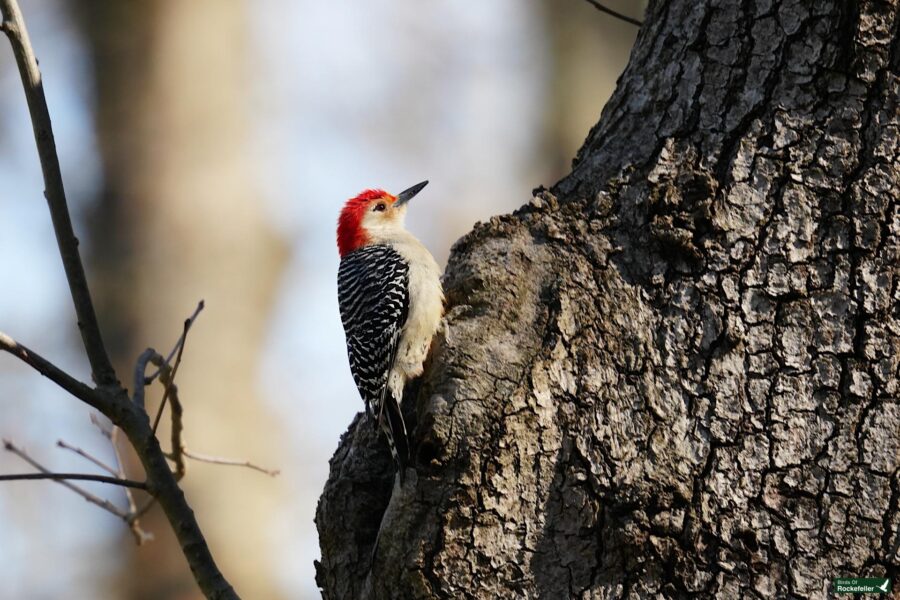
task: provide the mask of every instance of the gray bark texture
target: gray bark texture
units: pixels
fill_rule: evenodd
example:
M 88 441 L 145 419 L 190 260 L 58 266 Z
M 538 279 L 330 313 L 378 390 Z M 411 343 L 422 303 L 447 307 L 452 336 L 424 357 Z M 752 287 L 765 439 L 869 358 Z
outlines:
M 900 1 L 654 1 L 617 89 L 581 150 L 569 176 L 512 214 L 478 225 L 455 245 L 446 272 L 446 320 L 419 388 L 406 390 L 416 469 L 402 488 L 394 486 L 388 450 L 364 417 L 357 418 L 340 442 L 316 516 L 322 554 L 317 576 L 325 598 L 457 598 L 830 597 L 832 577 L 888 575 L 900 586 L 900 377 L 900 107 Z

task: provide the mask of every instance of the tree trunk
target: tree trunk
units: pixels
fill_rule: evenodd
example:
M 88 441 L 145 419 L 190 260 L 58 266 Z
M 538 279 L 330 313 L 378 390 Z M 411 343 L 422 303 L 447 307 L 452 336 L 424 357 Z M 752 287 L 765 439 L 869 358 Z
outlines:
M 568 177 L 515 213 L 478 226 L 455 245 L 446 273 L 446 323 L 419 389 L 407 391 L 417 474 L 393 489 L 388 450 L 361 416 L 342 438 L 316 515 L 322 553 L 317 578 L 326 598 L 603 598 L 702 595 L 726 597 L 826 597 L 836 576 L 900 576 L 900 414 L 898 370 L 900 359 L 900 131 L 900 3 L 838 0 L 727 2 L 675 0 L 651 3 L 627 69 Z

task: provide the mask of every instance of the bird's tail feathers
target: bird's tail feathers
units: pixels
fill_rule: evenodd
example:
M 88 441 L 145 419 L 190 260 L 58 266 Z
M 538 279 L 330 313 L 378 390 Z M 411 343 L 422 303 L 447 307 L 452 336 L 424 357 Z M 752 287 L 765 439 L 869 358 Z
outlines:
M 385 396 L 382 408 L 382 413 L 379 420 L 399 472 L 402 483 L 406 469 L 409 463 L 409 443 L 405 424 L 399 403 L 392 393 L 388 392 Z

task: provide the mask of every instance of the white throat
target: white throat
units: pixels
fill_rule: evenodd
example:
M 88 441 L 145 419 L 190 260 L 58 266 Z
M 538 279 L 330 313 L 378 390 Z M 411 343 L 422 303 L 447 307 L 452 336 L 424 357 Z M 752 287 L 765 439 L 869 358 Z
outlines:
M 363 219 L 361 224 L 367 233 L 371 243 L 380 244 L 390 244 L 397 241 L 406 240 L 410 235 L 405 227 L 406 208 L 404 207 L 394 212 L 389 218 L 382 213 L 367 213 Z

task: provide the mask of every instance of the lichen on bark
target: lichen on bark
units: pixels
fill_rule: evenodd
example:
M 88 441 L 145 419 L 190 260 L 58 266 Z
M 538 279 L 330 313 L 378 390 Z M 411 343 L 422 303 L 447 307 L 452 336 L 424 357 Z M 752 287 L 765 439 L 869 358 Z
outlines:
M 403 488 L 391 487 L 391 467 L 374 432 L 358 418 L 341 441 L 316 515 L 322 553 L 317 576 L 325 598 L 603 598 L 704 595 L 723 597 L 826 597 L 834 576 L 900 576 L 900 206 L 900 7 L 897 2 L 699 1 L 652 2 L 626 72 L 566 178 L 514 213 L 479 225 L 455 245 L 445 276 L 448 313 L 421 385 L 408 393 L 417 473 Z M 378 551 L 370 557 L 380 527 Z

